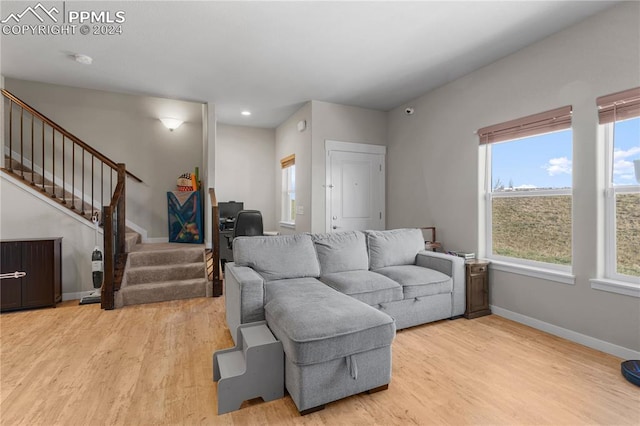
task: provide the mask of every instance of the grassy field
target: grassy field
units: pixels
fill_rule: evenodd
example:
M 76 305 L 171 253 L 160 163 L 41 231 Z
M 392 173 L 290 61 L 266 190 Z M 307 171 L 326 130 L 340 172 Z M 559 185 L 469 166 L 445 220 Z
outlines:
M 493 202 L 493 247 L 496 254 L 564 265 L 571 264 L 571 196 L 550 196 L 538 197 L 528 197 L 496 198 Z M 622 194 L 617 196 L 617 252 L 618 272 L 629 275 L 640 276 L 640 194 Z

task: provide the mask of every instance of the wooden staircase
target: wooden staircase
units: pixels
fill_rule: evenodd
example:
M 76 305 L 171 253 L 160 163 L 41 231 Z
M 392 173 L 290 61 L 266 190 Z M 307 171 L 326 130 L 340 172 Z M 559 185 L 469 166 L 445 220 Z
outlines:
M 203 266 L 192 264 L 186 267 L 162 254 L 153 254 L 159 248 L 152 245 L 139 245 L 140 236 L 125 229 L 125 192 L 127 178 L 142 182 L 138 177 L 127 171 L 124 164 L 118 164 L 93 148 L 3 88 L 2 92 L 5 112 L 4 163 L 3 172 L 88 221 L 98 214 L 103 229 L 104 249 L 104 281 L 101 293 L 102 309 L 113 309 L 117 306 L 180 298 L 203 296 L 212 292 L 214 296 L 222 295 L 222 284 L 219 263 L 219 238 L 217 226 L 212 227 L 213 248 L 207 258 L 203 246 L 197 249 L 196 257 Z M 132 266 L 130 273 L 126 271 L 128 251 L 146 250 L 147 254 L 137 253 L 134 259 L 151 259 L 152 264 Z M 213 222 L 218 224 L 218 208 L 214 190 L 210 188 Z M 154 264 L 158 259 L 168 259 L 165 266 Z M 170 289 L 172 285 L 184 289 L 182 293 Z M 127 289 L 118 296 L 124 279 Z M 210 265 L 207 279 L 206 263 Z M 152 281 L 144 281 L 154 274 Z
M 126 259 L 125 222 L 126 176 L 143 182 L 127 171 L 125 165 L 113 161 L 6 90 L 1 89 L 5 115 L 3 119 L 5 124 L 4 143 L 4 166 L 1 170 L 19 182 L 48 197 L 64 207 L 90 221 L 93 215 L 99 215 L 104 237 L 104 280 L 101 293 L 101 305 L 103 309 L 114 309 L 114 294 L 119 288 Z

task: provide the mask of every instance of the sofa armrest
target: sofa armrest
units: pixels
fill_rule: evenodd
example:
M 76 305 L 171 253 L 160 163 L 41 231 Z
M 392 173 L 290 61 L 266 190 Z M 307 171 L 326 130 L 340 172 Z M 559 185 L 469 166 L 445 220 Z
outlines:
M 465 292 L 466 281 L 465 274 L 465 260 L 459 257 L 430 251 L 420 251 L 416 257 L 416 265 L 436 270 L 452 277 L 453 281 L 452 308 L 452 316 L 456 316 L 463 315 L 466 307 L 465 302 L 466 295 Z
M 232 262 L 225 264 L 225 296 L 226 316 L 227 324 L 235 343 L 237 327 L 241 324 L 264 320 L 264 279 L 257 272 L 250 268 L 245 266 L 237 266 Z

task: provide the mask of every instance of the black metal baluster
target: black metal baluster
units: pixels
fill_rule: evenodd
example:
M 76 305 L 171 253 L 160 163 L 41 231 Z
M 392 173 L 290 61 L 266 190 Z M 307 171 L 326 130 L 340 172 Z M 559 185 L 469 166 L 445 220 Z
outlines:
M 65 165 L 66 161 L 65 152 L 65 142 L 66 142 L 64 133 L 63 135 L 62 133 L 62 203 L 66 205 L 66 201 L 65 180 Z
M 24 180 L 24 174 L 23 157 L 24 159 L 23 152 L 23 124 L 24 108 L 21 108 L 20 127 L 20 146 L 21 154 L 20 152 L 21 160 L 21 175 Z
M 13 101 L 10 100 L 9 117 L 9 170 L 13 172 L 13 153 L 12 149 L 13 119 Z
M 52 186 L 52 198 L 56 198 L 55 189 L 55 128 L 52 127 Z
M 45 124 L 43 121 L 42 128 L 42 190 L 45 191 Z
M 34 143 L 34 120 L 35 118 L 33 114 L 30 116 L 32 117 L 31 124 L 31 172 L 32 170 L 31 177 L 31 186 L 35 185 L 35 164 Z
M 85 211 L 84 207 L 85 205 L 85 154 L 85 150 L 86 149 L 82 148 L 82 171 L 81 192 L 82 200 L 81 209 L 81 213 L 84 217 Z

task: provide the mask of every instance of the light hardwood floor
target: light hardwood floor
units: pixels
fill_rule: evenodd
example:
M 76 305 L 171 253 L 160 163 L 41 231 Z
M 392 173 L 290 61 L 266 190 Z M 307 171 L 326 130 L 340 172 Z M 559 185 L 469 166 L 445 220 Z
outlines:
M 537 424 L 640 424 L 640 389 L 625 381 L 619 372 L 621 360 L 493 315 L 472 320 L 443 321 L 400 331 L 393 344 L 393 377 L 388 391 L 358 395 L 328 405 L 323 411 L 300 418 L 290 397 L 267 403 L 257 400 L 246 402 L 241 410 L 217 417 L 216 385 L 212 380 L 211 356 L 214 350 L 232 346 L 232 341 L 224 321 L 224 298 L 195 299 L 134 306 L 112 311 L 101 311 L 98 305 L 77 306 L 77 302 L 65 302 L 56 308 L 0 314 L 0 423 L 4 425 L 199 424 L 365 424 L 494 424 L 498 425 Z

